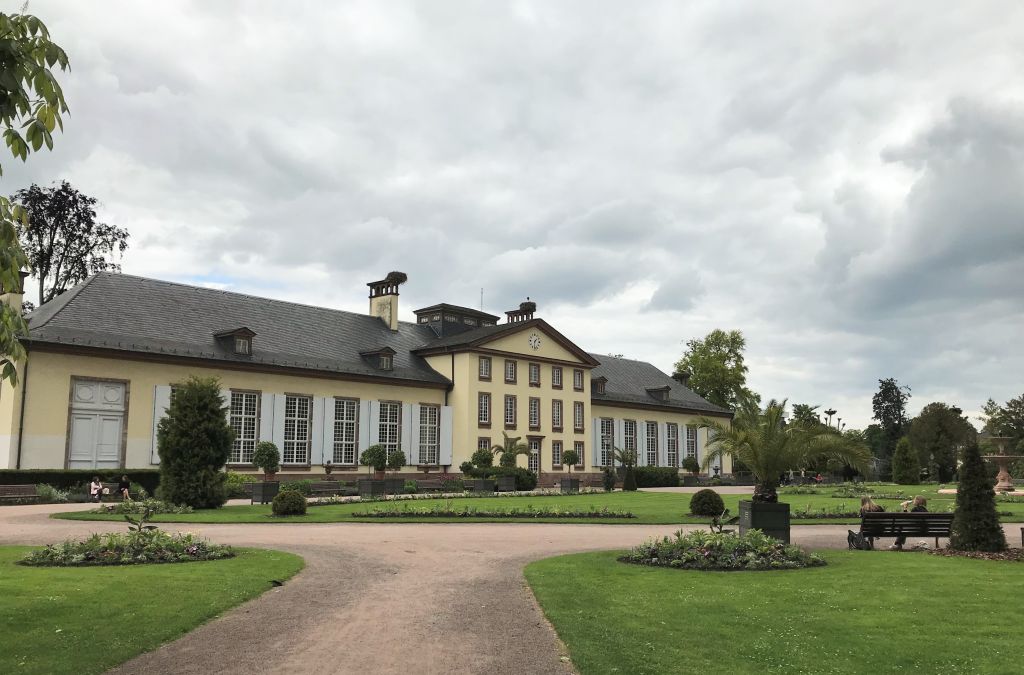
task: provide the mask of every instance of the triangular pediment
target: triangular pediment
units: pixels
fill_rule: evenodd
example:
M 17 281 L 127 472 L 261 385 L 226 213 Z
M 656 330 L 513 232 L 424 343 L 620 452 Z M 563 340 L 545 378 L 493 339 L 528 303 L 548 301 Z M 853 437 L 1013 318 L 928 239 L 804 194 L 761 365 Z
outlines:
M 434 344 L 429 344 L 415 351 L 421 355 L 428 355 L 447 352 L 483 350 L 514 354 L 528 360 L 532 356 L 538 358 L 573 362 L 589 366 L 597 366 L 598 361 L 541 318 L 531 320 L 506 324 L 469 331 L 458 336 L 456 340 L 440 340 Z

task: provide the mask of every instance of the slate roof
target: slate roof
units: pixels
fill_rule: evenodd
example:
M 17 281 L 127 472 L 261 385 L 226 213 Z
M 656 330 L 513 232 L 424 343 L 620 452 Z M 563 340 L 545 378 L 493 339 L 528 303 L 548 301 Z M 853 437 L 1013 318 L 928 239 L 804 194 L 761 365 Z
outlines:
M 681 411 L 713 415 L 732 415 L 731 411 L 717 406 L 707 401 L 650 363 L 598 354 L 590 354 L 601 364 L 590 371 L 592 380 L 603 376 L 607 378 L 604 395 L 592 391 L 591 400 L 596 403 L 606 402 L 610 404 L 620 403 L 677 409 Z M 657 400 L 645 390 L 666 386 L 670 388 L 668 400 Z
M 397 380 L 411 380 L 443 386 L 450 382 L 411 351 L 435 337 L 428 327 L 401 321 L 397 332 L 392 332 L 378 317 L 115 273 L 98 273 L 34 311 L 29 317 L 29 344 L 49 343 L 223 361 L 313 370 Z M 214 333 L 245 326 L 255 332 L 252 356 L 238 355 L 215 339 Z M 382 371 L 372 366 L 359 354 L 385 347 L 396 350 L 393 371 Z

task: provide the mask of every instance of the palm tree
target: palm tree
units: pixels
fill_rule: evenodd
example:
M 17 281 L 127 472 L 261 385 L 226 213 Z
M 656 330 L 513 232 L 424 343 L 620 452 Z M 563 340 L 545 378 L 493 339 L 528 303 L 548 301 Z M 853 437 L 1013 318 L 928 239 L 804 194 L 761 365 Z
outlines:
M 618 463 L 624 467 L 625 471 L 623 479 L 623 491 L 634 491 L 637 489 L 634 468 L 637 464 L 638 453 L 636 449 L 621 449 L 613 446 L 613 461 Z
M 708 451 L 703 461 L 704 469 L 727 455 L 744 463 L 752 472 L 757 482 L 752 500 L 763 502 L 776 502 L 779 477 L 789 469 L 798 469 L 820 460 L 839 460 L 858 469 L 865 469 L 871 458 L 869 447 L 854 436 L 840 434 L 836 430 L 817 424 L 785 423 L 786 401 L 769 401 L 763 412 L 755 402 L 748 400 L 741 403 L 731 426 L 724 426 L 720 422 L 706 418 L 699 420 L 699 426 L 709 429 Z
M 521 441 L 521 437 L 511 437 L 506 433 L 502 431 L 504 439 L 503 444 L 499 445 L 494 445 L 491 449 L 492 453 L 499 456 L 499 465 L 505 467 L 512 467 L 516 465 L 516 458 L 520 455 L 530 456 L 531 452 L 527 444 Z

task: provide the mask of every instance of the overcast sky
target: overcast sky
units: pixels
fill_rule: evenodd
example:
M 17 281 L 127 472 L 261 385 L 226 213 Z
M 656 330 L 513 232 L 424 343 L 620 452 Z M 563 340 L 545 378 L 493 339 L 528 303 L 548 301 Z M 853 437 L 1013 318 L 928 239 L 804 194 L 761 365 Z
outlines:
M 24 167 L 4 159 L 3 191 L 64 179 L 102 202 L 102 219 L 131 231 L 124 272 L 363 312 L 368 282 L 396 268 L 410 275 L 401 295 L 402 314 L 438 301 L 479 307 L 498 314 L 531 296 L 541 316 L 585 349 L 650 361 L 669 373 L 686 340 L 717 328 L 742 330 L 748 340 L 749 384 L 764 396 L 835 407 L 851 426 L 866 425 L 878 378 L 893 377 L 913 388 L 910 413 L 937 399 L 976 412 L 990 395 L 1002 402 L 1024 390 L 1024 13 L 1017 2 L 551 2 L 123 2 L 32 2 L 30 6 L 69 54 L 73 70 L 60 76 L 71 111 L 53 152 L 32 156 Z

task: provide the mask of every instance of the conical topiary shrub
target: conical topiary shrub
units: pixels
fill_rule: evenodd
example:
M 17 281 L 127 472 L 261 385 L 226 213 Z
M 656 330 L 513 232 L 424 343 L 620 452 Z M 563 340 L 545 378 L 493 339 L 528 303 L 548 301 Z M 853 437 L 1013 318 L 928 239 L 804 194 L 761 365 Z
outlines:
M 920 463 L 917 453 L 912 447 L 908 438 L 904 437 L 898 441 L 892 459 L 892 475 L 894 483 L 906 485 L 912 485 L 920 482 Z
M 960 468 L 960 479 L 957 492 L 955 517 L 953 522 L 949 547 L 953 550 L 995 552 L 1007 550 L 1007 542 L 997 514 L 994 489 L 989 479 L 977 443 L 972 443 L 963 450 L 963 462 Z

